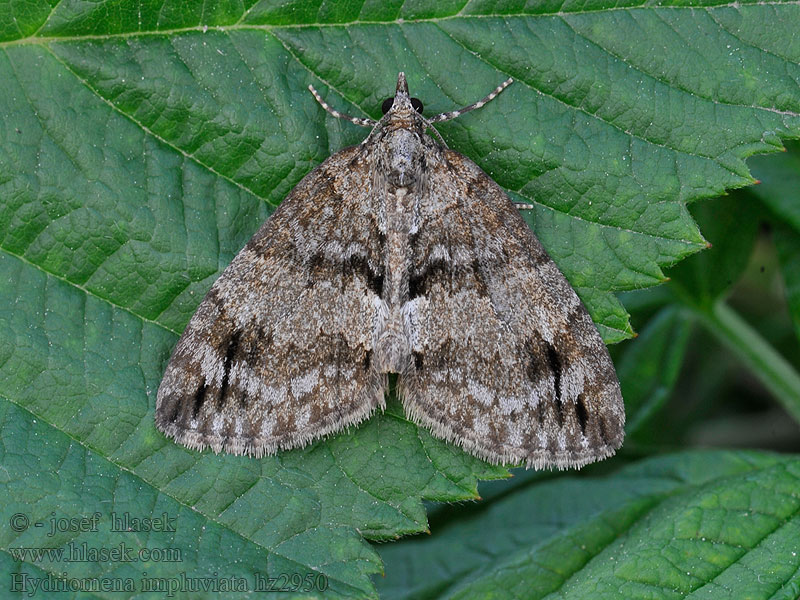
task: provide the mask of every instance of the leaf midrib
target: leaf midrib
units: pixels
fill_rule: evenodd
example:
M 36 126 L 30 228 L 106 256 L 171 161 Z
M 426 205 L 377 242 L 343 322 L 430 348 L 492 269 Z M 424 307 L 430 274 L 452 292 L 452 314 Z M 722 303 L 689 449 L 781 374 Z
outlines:
M 116 34 L 46 37 L 37 34 L 48 25 L 50 19 L 58 10 L 58 3 L 34 33 L 27 37 L 0 43 L 0 49 L 5 46 L 28 43 L 32 40 L 38 40 L 44 43 L 59 41 L 90 40 L 100 40 L 118 37 L 127 37 L 149 35 L 166 35 L 194 31 L 201 32 L 240 29 L 253 29 L 266 30 L 283 28 L 334 27 L 357 25 L 369 25 L 406 24 L 412 21 L 398 16 L 392 19 L 378 20 L 363 20 L 357 19 L 332 23 L 308 23 L 272 25 L 242 24 L 252 10 L 259 3 L 254 3 L 251 7 L 245 10 L 236 22 L 226 25 L 200 25 L 152 31 L 133 31 Z M 640 4 L 629 4 L 624 6 L 583 10 L 567 10 L 532 12 L 519 11 L 504 13 L 462 13 L 469 6 L 469 2 L 458 11 L 450 15 L 424 18 L 412 18 L 414 22 L 439 22 L 454 19 L 477 19 L 519 17 L 538 18 L 571 15 L 600 14 L 646 10 L 672 11 L 685 10 L 700 10 L 762 6 L 796 6 L 799 2 L 792 0 L 783 2 L 777 1 L 746 0 L 731 2 L 707 3 L 701 6 L 686 5 L 664 6 L 650 6 L 647 0 L 640 0 Z

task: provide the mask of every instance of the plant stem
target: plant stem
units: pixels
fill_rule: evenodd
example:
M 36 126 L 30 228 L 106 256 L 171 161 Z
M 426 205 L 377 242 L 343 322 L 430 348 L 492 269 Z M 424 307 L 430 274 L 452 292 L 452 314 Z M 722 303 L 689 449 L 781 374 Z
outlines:
M 758 378 L 773 394 L 791 416 L 800 424 L 800 374 L 754 329 L 733 310 L 721 300 L 712 305 L 710 310 L 697 307 L 689 307 L 693 314 L 726 346 L 746 364 Z

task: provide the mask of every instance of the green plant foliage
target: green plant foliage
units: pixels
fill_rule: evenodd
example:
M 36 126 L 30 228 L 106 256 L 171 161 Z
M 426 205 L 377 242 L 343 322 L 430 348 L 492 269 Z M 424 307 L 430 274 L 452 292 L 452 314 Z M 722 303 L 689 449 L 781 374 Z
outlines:
M 339 110 L 376 118 L 401 69 L 430 114 L 470 104 L 510 76 L 517 81 L 492 103 L 438 128 L 449 146 L 473 159 L 517 200 L 534 205 L 525 218 L 584 301 L 607 343 L 635 336 L 619 294 L 666 282 L 663 269 L 707 247 L 705 231 L 715 248 L 659 292 L 638 340 L 615 350 L 633 431 L 653 424 L 676 385 L 693 322 L 715 329 L 732 344 L 752 349 L 744 358 L 788 411 L 800 419 L 794 368 L 760 337 L 719 306 L 755 244 L 755 208 L 718 202 L 696 214 L 707 221 L 699 230 L 686 204 L 753 183 L 745 158 L 782 149 L 781 138 L 800 137 L 800 46 L 795 32 L 800 10 L 796 2 L 644 2 L 390 1 L 135 2 L 128 0 L 33 2 L 14 0 L 0 5 L 0 471 L 0 587 L 22 572 L 35 579 L 134 581 L 135 592 L 88 591 L 88 597 L 141 597 L 143 578 L 238 584 L 286 575 L 287 597 L 303 593 L 288 576 L 324 578 L 326 597 L 377 597 L 376 583 L 391 596 L 418 574 L 430 579 L 408 585 L 425 593 L 489 597 L 491 588 L 528 598 L 508 569 L 538 580 L 539 590 L 609 594 L 621 576 L 626 597 L 674 597 L 692 590 L 716 599 L 758 574 L 752 598 L 797 591 L 797 562 L 789 550 L 798 466 L 795 458 L 753 453 L 692 454 L 646 461 L 591 479 L 523 475 L 486 502 L 487 526 L 532 516 L 483 558 L 478 533 L 447 570 L 413 561 L 417 541 L 379 547 L 388 567 L 366 540 L 384 541 L 429 529 L 424 501 L 475 500 L 479 480 L 505 478 L 509 471 L 480 461 L 414 427 L 395 400 L 362 426 L 304 449 L 258 460 L 190 451 L 165 439 L 153 426 L 155 394 L 167 359 L 187 321 L 220 272 L 298 181 L 331 153 L 365 138 L 366 131 L 327 115 L 306 90 L 311 83 Z M 776 192 L 761 200 L 771 209 L 792 313 L 800 331 L 797 203 Z M 180 561 L 65 560 L 28 554 L 20 549 L 82 547 L 181 550 Z M 173 531 L 110 531 L 111 514 L 174 519 Z M 103 516 L 97 529 L 48 532 L 49 519 L 90 517 Z M 456 523 L 431 537 L 420 558 L 459 544 Z M 31 521 L 27 528 L 10 526 L 17 513 Z M 468 581 L 458 574 L 469 564 L 476 569 Z
M 800 340 L 800 148 L 797 143 L 787 145 L 789 152 L 766 161 L 764 157 L 753 157 L 750 162 L 755 173 L 761 180 L 760 184 L 753 189 L 753 194 L 767 206 L 772 214 L 772 224 L 782 272 L 784 278 L 788 303 L 797 334 Z
M 686 353 L 686 347 L 692 326 L 679 309 L 671 305 L 662 309 L 643 326 L 637 341 L 615 362 L 626 406 L 627 419 L 626 432 L 628 436 L 636 432 L 640 425 L 649 420 L 671 395 Z
M 694 452 L 647 459 L 606 477 L 579 478 L 563 477 L 517 490 L 474 515 L 444 527 L 429 541 L 410 540 L 379 548 L 388 573 L 379 585 L 383 598 L 575 598 L 680 598 L 689 595 L 706 598 L 795 598 L 800 589 L 796 573 L 800 563 L 798 547 L 800 499 L 796 494 L 800 481 L 800 459 L 755 452 Z

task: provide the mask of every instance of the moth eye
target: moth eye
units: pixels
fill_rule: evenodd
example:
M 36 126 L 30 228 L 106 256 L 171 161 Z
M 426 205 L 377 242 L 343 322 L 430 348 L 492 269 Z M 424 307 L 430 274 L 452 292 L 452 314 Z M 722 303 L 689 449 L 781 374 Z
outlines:
M 382 103 L 381 108 L 383 115 L 387 114 L 393 105 L 394 98 L 387 98 Z M 415 98 L 411 98 L 411 102 L 412 106 L 417 113 L 422 113 L 423 109 L 423 104 L 419 99 Z

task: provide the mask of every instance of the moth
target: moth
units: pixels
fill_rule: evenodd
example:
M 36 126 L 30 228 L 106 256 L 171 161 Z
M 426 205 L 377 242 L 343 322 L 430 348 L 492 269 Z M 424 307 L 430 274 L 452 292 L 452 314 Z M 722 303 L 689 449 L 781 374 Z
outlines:
M 311 91 L 327 112 L 372 130 L 362 143 L 337 152 L 317 167 L 297 185 L 219 277 L 191 319 L 172 353 L 157 395 L 156 425 L 164 434 L 191 448 L 261 456 L 299 447 L 360 422 L 383 406 L 388 373 L 397 373 L 398 392 L 408 417 L 434 434 L 489 462 L 534 467 L 578 467 L 613 454 L 623 441 L 624 407 L 614 367 L 603 341 L 581 301 L 498 184 L 469 159 L 449 149 L 432 126 L 484 105 L 511 83 L 510 78 L 480 102 L 426 119 L 419 101 L 409 96 L 405 75 L 400 72 L 394 97 L 385 100 L 380 121 L 344 115 L 328 106 L 310 85 Z

